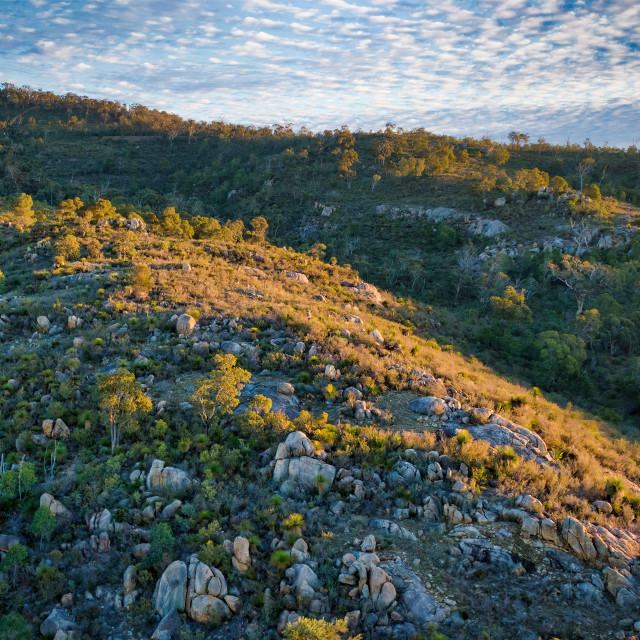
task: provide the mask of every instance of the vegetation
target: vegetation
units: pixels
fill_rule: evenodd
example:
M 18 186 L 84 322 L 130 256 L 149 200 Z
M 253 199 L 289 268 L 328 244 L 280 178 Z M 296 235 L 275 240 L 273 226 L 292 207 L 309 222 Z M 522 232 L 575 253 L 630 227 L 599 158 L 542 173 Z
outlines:
M 336 565 L 372 518 L 407 511 L 401 526 L 424 533 L 427 497 L 444 494 L 459 476 L 467 488 L 454 499 L 512 504 L 515 496 L 527 493 L 541 501 L 546 516 L 560 522 L 566 516 L 615 529 L 638 530 L 640 453 L 637 435 L 640 346 L 634 338 L 640 311 L 637 228 L 637 151 L 579 146 L 555 147 L 516 132 L 509 145 L 388 128 L 380 132 L 293 132 L 289 127 L 256 128 L 217 123 L 191 123 L 147 109 L 5 86 L 0 95 L 2 130 L 0 328 L 0 532 L 18 536 L 0 563 L 0 634 L 34 631 L 67 592 L 79 596 L 72 615 L 88 638 L 113 635 L 116 622 L 150 638 L 154 621 L 153 589 L 168 564 L 193 555 L 222 572 L 261 636 L 274 631 L 280 613 L 308 606 L 280 585 L 308 543 L 322 587 L 318 597 L 340 618 L 346 615 Z M 341 475 L 315 474 L 306 491 L 287 496 L 271 479 L 280 446 L 293 430 L 307 434 L 317 460 L 329 461 Z M 486 576 L 443 575 L 457 561 L 428 533 L 416 545 L 380 537 L 379 548 L 426 555 L 412 567 L 441 594 Z M 476 435 L 493 411 L 543 439 L 550 452 L 543 465 L 509 445 L 494 447 Z M 443 435 L 443 420 L 408 411 L 409 400 L 425 396 L 447 397 L 466 418 L 454 436 Z M 306 617 L 283 630 L 288 639 L 339 638 L 347 626 Z M 144 477 L 157 459 L 183 483 L 175 492 Z M 410 459 L 426 482 L 380 489 Z M 122 573 L 130 567 L 137 580 L 130 609 L 104 609 L 123 595 Z M 427 482 L 433 450 L 457 475 Z M 241 568 L 228 548 L 238 536 L 248 541 L 252 562 Z M 37 501 L 46 490 L 72 512 L 68 522 Z M 459 597 L 492 624 L 499 618 L 476 595 Z M 495 240 L 476 231 L 494 217 L 510 227 Z M 520 568 L 542 560 L 516 536 L 509 554 L 530 553 Z M 200 325 L 191 336 L 179 333 L 175 323 L 185 313 Z M 560 585 L 544 591 L 556 600 Z M 611 509 L 592 507 L 605 500 Z

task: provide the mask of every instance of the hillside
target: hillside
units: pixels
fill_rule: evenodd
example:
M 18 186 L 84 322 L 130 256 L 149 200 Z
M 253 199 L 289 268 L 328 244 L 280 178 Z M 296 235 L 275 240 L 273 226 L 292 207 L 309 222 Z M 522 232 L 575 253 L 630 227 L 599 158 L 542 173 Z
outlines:
M 249 221 L 259 215 L 268 220 L 270 241 L 304 251 L 320 243 L 322 255 L 352 266 L 362 278 L 401 297 L 423 302 L 432 309 L 420 332 L 469 356 L 474 356 L 522 384 L 536 386 L 612 422 L 637 428 L 640 344 L 635 339 L 639 322 L 637 212 L 639 194 L 638 149 L 595 148 L 590 142 L 558 146 L 512 131 L 510 144 L 437 135 L 421 129 L 406 132 L 391 125 L 381 132 L 350 132 L 347 127 L 335 131 L 295 133 L 289 125 L 257 128 L 226 123 L 186 121 L 172 114 L 67 94 L 62 96 L 4 85 L 0 95 L 2 185 L 7 208 L 22 191 L 46 208 L 76 197 L 85 203 L 109 200 L 121 216 L 138 215 L 151 222 L 170 206 L 189 219 L 197 240 L 212 233 L 202 219 Z
M 67 199 L 51 207 L 22 194 L 3 209 L 0 243 L 4 291 L 0 302 L 2 381 L 0 508 L 0 637 L 113 638 L 330 638 L 340 630 L 367 638 L 577 638 L 630 637 L 637 619 L 640 494 L 640 447 L 614 424 L 603 422 L 533 387 L 517 384 L 438 339 L 444 312 L 368 284 L 349 266 L 322 260 L 324 249 L 316 244 L 305 253 L 269 244 L 270 226 L 263 216 L 220 224 L 213 218 L 182 216 L 169 207 L 156 215 L 127 204 Z

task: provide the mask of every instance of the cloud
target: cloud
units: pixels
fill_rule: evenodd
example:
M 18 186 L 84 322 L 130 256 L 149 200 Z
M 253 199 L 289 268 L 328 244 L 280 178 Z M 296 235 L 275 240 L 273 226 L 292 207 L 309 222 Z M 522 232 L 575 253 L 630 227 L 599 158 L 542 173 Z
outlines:
M 71 90 L 70 79 L 87 93 L 126 101 L 145 103 L 203 120 L 223 113 L 231 121 L 261 124 L 288 121 L 312 127 L 338 126 L 344 123 L 370 130 L 390 120 L 406 127 L 423 126 L 445 133 L 501 136 L 511 128 L 528 127 L 530 135 L 558 136 L 562 142 L 569 131 L 587 131 L 593 141 L 630 142 L 639 135 L 631 114 L 640 104 L 640 4 L 633 0 L 441 0 L 437 3 L 419 3 L 409 0 L 247 0 L 226 4 L 195 0 L 95 0 L 90 3 L 0 0 L 8 27 L 0 32 L 0 63 L 6 79 L 61 92 Z
M 38 55 L 46 57 L 48 59 L 65 60 L 74 56 L 77 52 L 76 47 L 69 45 L 61 45 L 51 40 L 42 39 L 35 42 L 35 50 Z

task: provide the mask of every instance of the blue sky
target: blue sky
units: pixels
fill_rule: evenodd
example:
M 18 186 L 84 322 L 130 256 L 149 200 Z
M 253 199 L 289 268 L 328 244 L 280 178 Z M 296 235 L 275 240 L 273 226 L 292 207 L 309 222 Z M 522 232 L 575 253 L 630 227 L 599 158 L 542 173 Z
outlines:
M 228 3 L 209 0 L 0 0 L 0 80 L 65 93 L 70 92 L 151 106 L 199 120 L 224 120 L 258 125 L 289 122 L 318 131 L 347 124 L 354 129 L 380 129 L 389 121 L 405 128 L 423 127 L 433 132 L 502 138 L 514 129 L 555 142 L 583 142 L 588 135 L 595 144 L 629 145 L 640 139 L 640 2 L 633 0 L 443 0 L 419 3 L 409 0 L 237 0 Z

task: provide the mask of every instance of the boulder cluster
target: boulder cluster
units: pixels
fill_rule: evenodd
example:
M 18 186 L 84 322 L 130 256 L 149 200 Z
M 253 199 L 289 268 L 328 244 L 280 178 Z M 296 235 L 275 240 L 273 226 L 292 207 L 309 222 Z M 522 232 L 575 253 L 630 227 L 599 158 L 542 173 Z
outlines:
M 296 431 L 289 434 L 284 442 L 279 445 L 276 452 L 275 458 L 270 465 L 273 469 L 273 482 L 283 495 L 292 495 L 299 491 L 324 491 L 332 486 L 336 473 L 336 467 L 325 462 L 326 454 L 323 450 L 314 449 L 312 441 L 301 431 Z
M 225 577 L 217 568 L 200 561 L 194 553 L 187 562 L 176 560 L 167 567 L 156 585 L 153 596 L 154 607 L 163 618 L 175 612 L 183 612 L 194 621 L 206 624 L 222 621 L 238 611 L 241 605 L 240 598 L 230 594 Z

